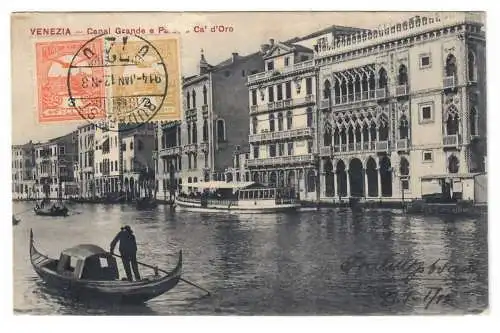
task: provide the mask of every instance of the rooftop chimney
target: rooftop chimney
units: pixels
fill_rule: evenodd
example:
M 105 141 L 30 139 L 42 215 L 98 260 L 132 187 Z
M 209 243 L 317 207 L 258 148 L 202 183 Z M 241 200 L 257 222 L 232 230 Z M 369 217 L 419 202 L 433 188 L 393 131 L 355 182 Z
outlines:
M 261 47 L 261 53 L 265 53 L 270 49 L 270 45 L 268 44 L 262 44 Z
M 270 39 L 269 41 L 271 48 L 274 44 L 274 39 Z
M 236 61 L 238 57 L 239 56 L 237 52 L 233 52 L 232 55 L 232 61 L 233 63 L 236 62 Z

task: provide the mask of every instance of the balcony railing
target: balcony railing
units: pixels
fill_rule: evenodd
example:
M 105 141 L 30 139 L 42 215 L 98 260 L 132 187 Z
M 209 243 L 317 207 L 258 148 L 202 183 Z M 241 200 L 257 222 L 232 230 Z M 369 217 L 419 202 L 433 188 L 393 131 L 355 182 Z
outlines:
M 208 112 L 208 105 L 206 104 L 204 105 L 202 105 L 202 112 L 204 113 Z
M 396 149 L 399 150 L 408 150 L 409 148 L 409 140 L 407 139 L 398 139 L 396 143 Z
M 402 84 L 404 85 L 397 85 L 395 91 L 396 96 L 403 96 L 408 95 L 408 85 L 406 84 Z
M 378 151 L 387 151 L 389 148 L 388 141 L 377 141 L 379 142 L 375 142 L 375 150 Z
M 457 146 L 460 142 L 460 136 L 457 134 L 453 134 L 455 135 L 445 135 L 443 138 L 443 146 L 447 147 L 452 146 Z
M 334 145 L 330 148 L 329 146 L 323 147 L 320 148 L 320 155 L 325 156 L 327 153 L 328 149 L 331 149 L 333 154 L 338 153 L 348 153 L 360 151 L 386 151 L 389 149 L 389 145 L 388 141 L 379 141 L 375 142 L 360 142 L 344 144 L 338 144 Z
M 322 99 L 320 102 L 320 109 L 326 109 L 330 107 L 330 99 Z
M 314 162 L 314 155 L 298 155 L 284 156 L 264 158 L 252 159 L 248 160 L 248 167 L 265 166 L 269 165 L 274 166 L 290 164 L 295 164 L 310 163 Z
M 269 111 L 276 110 L 283 108 L 289 108 L 295 106 L 300 106 L 306 104 L 315 103 L 315 95 L 307 95 L 302 98 L 288 99 L 271 102 L 269 102 L 263 105 L 250 105 L 250 114 Z
M 197 108 L 195 107 L 191 107 L 191 108 L 186 110 L 185 113 L 185 117 L 189 117 L 196 116 L 197 110 Z
M 254 74 L 248 76 L 247 83 L 252 83 L 256 81 L 266 79 L 276 75 L 290 73 L 295 71 L 309 69 L 314 68 L 314 60 L 310 60 L 302 62 L 296 63 L 281 69 L 272 70 Z
M 209 144 L 207 142 L 203 142 L 199 144 L 199 150 L 204 152 L 208 152 L 209 148 Z
M 159 155 L 162 156 L 168 156 L 181 155 L 182 153 L 182 147 L 180 146 L 173 146 L 175 147 L 171 147 L 165 148 L 160 150 Z
M 376 89 L 375 92 L 375 98 L 378 99 L 383 99 L 387 97 L 387 93 L 385 88 L 379 88 L 381 89 Z
M 445 76 L 443 80 L 443 88 L 445 89 L 454 88 L 456 85 L 456 81 L 454 76 Z
M 187 153 L 196 152 L 197 150 L 197 143 L 190 143 L 192 144 L 185 145 L 183 149 L 184 152 Z
M 308 137 L 312 136 L 314 132 L 313 128 L 299 128 L 290 130 L 274 132 L 268 132 L 257 134 L 250 135 L 249 140 L 251 142 L 255 142 L 270 141 L 287 139 L 301 137 Z

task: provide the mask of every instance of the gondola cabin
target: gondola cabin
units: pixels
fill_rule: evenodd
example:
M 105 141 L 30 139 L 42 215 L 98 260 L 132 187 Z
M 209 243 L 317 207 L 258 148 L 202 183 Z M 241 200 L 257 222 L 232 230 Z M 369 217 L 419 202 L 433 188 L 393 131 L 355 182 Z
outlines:
M 70 277 L 77 280 L 86 280 L 111 281 L 119 279 L 119 275 L 116 258 L 98 246 L 89 244 L 83 244 L 62 251 L 57 266 L 57 273 L 64 276 Z

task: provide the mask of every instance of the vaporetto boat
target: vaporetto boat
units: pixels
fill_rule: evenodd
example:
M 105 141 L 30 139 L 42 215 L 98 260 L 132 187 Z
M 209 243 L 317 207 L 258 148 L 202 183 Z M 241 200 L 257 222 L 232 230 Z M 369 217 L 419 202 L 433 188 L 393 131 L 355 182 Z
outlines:
M 213 182 L 201 182 L 188 184 L 190 188 L 200 192 L 196 196 L 192 191 L 192 195 L 181 195 L 177 197 L 175 203 L 177 208 L 180 210 L 202 212 L 227 212 L 250 213 L 270 213 L 297 210 L 300 206 L 293 188 L 279 188 L 269 187 L 253 182 L 242 182 L 230 183 L 215 181 Z

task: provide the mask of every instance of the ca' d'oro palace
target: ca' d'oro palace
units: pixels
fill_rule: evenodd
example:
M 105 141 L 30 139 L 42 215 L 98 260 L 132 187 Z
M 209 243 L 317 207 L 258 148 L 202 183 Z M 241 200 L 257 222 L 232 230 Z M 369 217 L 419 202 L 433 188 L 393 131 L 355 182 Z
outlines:
M 198 74 L 182 78 L 183 116 L 179 121 L 152 123 L 130 131 L 107 131 L 88 124 L 64 136 L 41 142 L 13 146 L 12 190 L 14 198 L 36 198 L 47 192 L 52 196 L 107 197 L 111 196 L 133 198 L 152 191 L 162 201 L 180 192 L 197 192 L 197 182 L 214 181 L 236 182 L 253 181 L 274 186 L 294 188 L 303 201 L 335 203 L 352 198 L 368 201 L 387 202 L 421 198 L 432 193 L 480 203 L 487 201 L 486 53 L 484 17 L 471 13 L 429 14 L 372 30 L 334 25 L 321 31 L 283 41 L 271 39 L 248 56 L 235 53 L 215 66 L 209 63 L 210 50 L 201 50 Z

